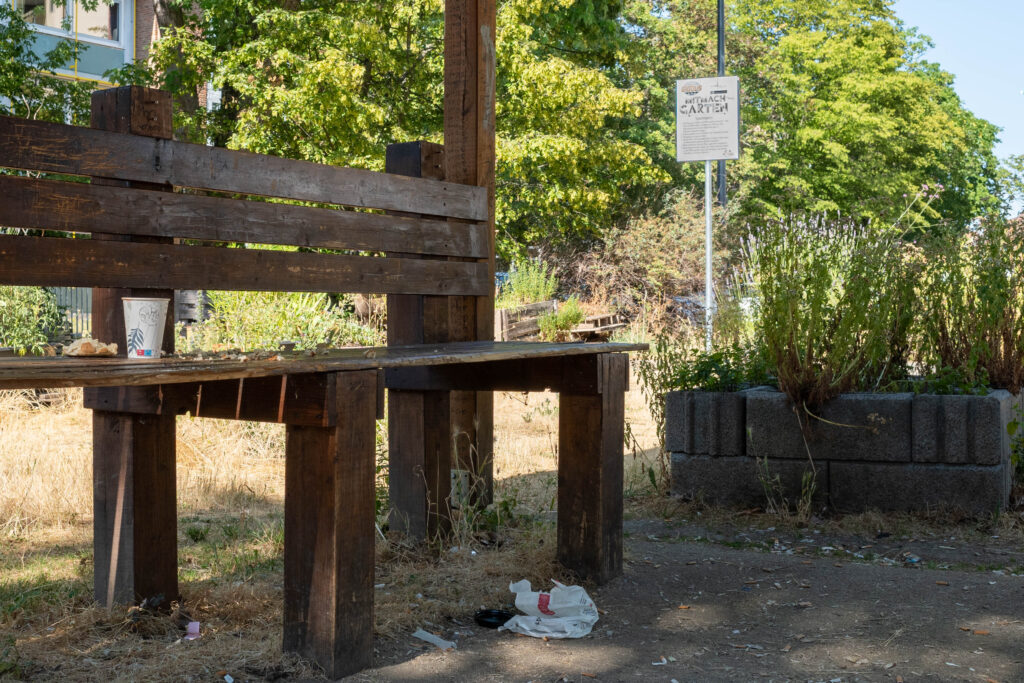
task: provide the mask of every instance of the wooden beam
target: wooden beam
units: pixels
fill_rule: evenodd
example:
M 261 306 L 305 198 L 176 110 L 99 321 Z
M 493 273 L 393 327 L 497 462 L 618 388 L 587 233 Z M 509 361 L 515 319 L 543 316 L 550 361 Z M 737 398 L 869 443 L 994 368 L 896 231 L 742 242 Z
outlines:
M 194 417 L 226 419 L 327 427 L 334 425 L 334 413 L 327 408 L 335 402 L 335 384 L 327 381 L 328 374 L 317 373 L 181 384 L 169 384 L 134 387 L 127 386 L 85 388 L 84 393 L 85 408 L 122 413 L 157 415 L 179 415 L 190 414 Z
M 384 174 L 368 170 L 340 167 L 131 134 L 127 131 L 93 130 L 60 124 L 0 116 L 0 167 L 100 177 L 170 186 L 396 211 L 480 221 L 487 219 L 487 195 L 480 188 L 454 183 Z
M 163 596 L 165 608 L 179 598 L 177 576 L 176 443 L 175 416 L 141 416 L 103 411 L 93 412 L 94 551 L 94 590 L 97 601 L 107 606 Z M 172 112 L 168 94 L 133 86 L 92 93 L 92 126 L 108 130 L 170 136 Z M 117 341 L 126 349 L 121 297 L 126 295 L 168 297 L 173 301 L 173 290 L 96 289 L 93 293 L 92 335 L 105 341 Z M 174 351 L 173 309 L 170 305 L 163 343 L 164 350 Z M 94 235 L 97 244 L 123 245 L 127 242 L 103 241 L 104 235 Z M 102 177 L 93 179 L 98 185 L 135 179 L 130 176 L 115 182 Z M 72 150 L 64 150 L 64 156 L 73 156 Z
M 449 513 L 451 454 L 451 393 L 446 391 L 399 391 L 389 393 L 389 491 L 391 506 L 391 526 L 415 539 L 431 538 L 448 527 Z M 401 344 L 445 343 L 449 338 L 449 297 L 439 296 L 388 296 L 388 345 Z M 428 142 L 411 142 L 388 145 L 385 171 L 412 177 L 444 178 L 444 147 Z M 389 256 L 409 256 L 405 254 L 389 254 Z
M 74 286 L 315 292 L 349 292 L 461 294 L 484 291 L 489 287 L 486 265 L 427 259 L 388 259 L 376 257 L 164 244 L 17 236 L 0 236 L 0 283 L 43 286 Z
M 375 464 L 376 442 L 375 416 L 377 372 L 373 371 L 342 372 L 331 376 L 336 383 L 335 428 L 288 426 L 286 440 L 284 567 L 284 650 L 296 652 L 320 665 L 332 681 L 370 666 L 373 660 L 375 525 Z
M 559 407 L 559 432 L 557 557 L 562 564 L 584 578 L 603 583 L 622 573 L 624 397 L 628 373 L 628 357 L 623 354 L 608 354 L 597 357 L 602 369 L 601 394 L 561 393 Z
M 476 185 L 486 190 L 489 246 L 487 264 L 491 287 L 488 292 L 478 296 L 453 300 L 451 308 L 451 340 L 492 339 L 494 314 L 493 279 L 495 268 L 494 233 L 495 105 L 495 72 L 496 0 L 445 0 L 444 136 L 446 149 L 445 166 L 446 180 Z M 461 466 L 479 474 L 481 480 L 473 484 L 474 491 L 480 493 L 475 502 L 487 505 L 493 496 L 493 396 L 487 391 L 473 395 L 456 393 L 453 397 L 452 415 L 456 430 L 469 434 L 468 448 L 457 453 Z
M 312 355 L 294 353 L 280 359 L 258 360 L 235 357 L 222 359 L 169 358 L 158 361 L 138 361 L 103 358 L 0 358 L 0 389 L 43 387 L 104 386 L 168 384 L 352 370 L 457 364 L 474 364 L 493 361 L 636 351 L 646 350 L 646 345 L 612 343 L 562 344 L 535 342 L 457 342 L 455 343 L 406 347 L 348 348 L 330 350 Z
M 497 361 L 466 365 L 451 365 L 427 367 L 398 368 L 385 371 L 385 383 L 389 389 L 429 391 L 453 390 L 466 391 L 546 391 L 581 393 L 599 393 L 601 378 L 599 372 L 598 356 L 579 356 Z
M 0 226 L 76 232 L 106 232 L 116 227 L 118 234 L 158 237 L 172 237 L 221 242 L 292 245 L 306 247 L 485 257 L 488 244 L 485 223 L 453 223 L 437 219 L 414 218 L 274 203 L 113 187 L 0 175 L 0 195 L 6 199 L 0 206 Z

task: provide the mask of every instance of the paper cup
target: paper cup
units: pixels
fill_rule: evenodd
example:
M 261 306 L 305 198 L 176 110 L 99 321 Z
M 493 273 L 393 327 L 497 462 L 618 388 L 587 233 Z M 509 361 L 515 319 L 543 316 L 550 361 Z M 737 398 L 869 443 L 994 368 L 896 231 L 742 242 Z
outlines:
M 127 358 L 135 360 L 158 360 L 161 356 L 161 348 L 169 299 L 157 298 L 122 298 L 126 330 Z

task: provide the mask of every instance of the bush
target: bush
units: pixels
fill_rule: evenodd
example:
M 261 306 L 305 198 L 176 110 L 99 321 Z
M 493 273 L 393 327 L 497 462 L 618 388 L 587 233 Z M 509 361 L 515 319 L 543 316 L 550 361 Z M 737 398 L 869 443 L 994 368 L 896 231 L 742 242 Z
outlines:
M 875 391 L 906 375 L 915 278 L 903 257 L 904 243 L 894 228 L 829 223 L 823 220 L 791 220 L 767 225 L 752 235 L 746 245 L 749 292 L 754 302 L 755 324 L 778 383 L 796 406 L 812 409 L 843 392 L 854 390 Z
M 921 342 L 918 357 L 920 364 L 934 372 L 956 370 L 967 383 L 981 383 L 1018 393 L 1024 384 L 1024 244 L 1024 220 L 989 219 L 963 234 L 942 234 L 926 242 L 919 254 L 923 270 L 920 289 L 919 325 Z
M 294 341 L 299 349 L 311 349 L 323 344 L 332 347 L 351 345 L 379 345 L 384 343 L 382 332 L 358 324 L 353 316 L 326 294 L 300 293 L 210 291 L 209 296 L 214 311 L 209 319 L 192 327 L 185 344 L 187 351 L 204 350 L 237 349 L 245 351 L 257 349 L 276 349 L 281 341 Z
M 527 260 L 513 264 L 508 280 L 504 283 L 496 299 L 495 307 L 499 309 L 513 308 L 528 304 L 552 300 L 558 287 L 558 279 L 551 271 L 546 263 Z
M 559 271 L 564 286 L 570 291 L 579 292 L 587 302 L 615 310 L 634 320 L 643 320 L 647 330 L 658 333 L 677 326 L 684 312 L 680 310 L 681 298 L 704 292 L 704 217 L 700 199 L 688 193 L 676 192 L 667 202 L 667 208 L 661 213 L 631 219 L 625 226 L 608 229 L 600 246 L 586 253 L 561 255 Z M 715 260 L 717 268 L 729 260 L 728 237 L 716 228 Z
M 10 346 L 22 352 L 40 353 L 49 340 L 64 333 L 68 326 L 63 312 L 57 304 L 55 295 L 51 291 L 37 287 L 0 286 L 0 346 Z
M 578 299 L 572 296 L 568 300 L 559 305 L 558 309 L 554 312 L 542 315 L 537 319 L 542 339 L 549 341 L 566 341 L 569 337 L 568 332 L 584 320 L 585 316 Z

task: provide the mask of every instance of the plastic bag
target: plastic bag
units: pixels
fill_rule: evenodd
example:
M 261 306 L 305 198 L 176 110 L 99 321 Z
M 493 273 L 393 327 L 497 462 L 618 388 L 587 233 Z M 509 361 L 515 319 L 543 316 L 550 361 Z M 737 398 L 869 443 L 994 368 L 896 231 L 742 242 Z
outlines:
M 510 591 L 516 594 L 515 603 L 517 608 L 527 614 L 514 616 L 498 629 L 537 637 L 560 638 L 578 638 L 588 635 L 599 617 L 597 609 L 593 601 L 582 587 L 565 585 L 553 580 L 554 586 L 550 592 L 533 592 L 529 580 L 523 580 L 509 585 Z

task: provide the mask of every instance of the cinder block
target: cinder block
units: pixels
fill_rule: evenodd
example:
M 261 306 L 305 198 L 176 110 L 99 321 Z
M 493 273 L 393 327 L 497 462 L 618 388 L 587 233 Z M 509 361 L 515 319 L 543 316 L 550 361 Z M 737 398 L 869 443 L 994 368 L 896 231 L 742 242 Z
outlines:
M 686 391 L 682 392 L 671 392 L 666 395 L 666 449 L 671 452 L 719 456 L 743 456 L 745 444 L 745 400 L 743 392 L 712 392 Z
M 984 396 L 968 395 L 916 395 L 913 400 L 913 461 L 918 462 L 993 465 L 1009 462 L 1011 441 L 1007 426 L 1012 419 L 1017 399 L 1007 391 L 999 390 Z
M 693 392 L 687 391 L 673 391 L 665 394 L 665 447 L 668 452 L 678 452 L 693 453 L 694 421 L 694 405 Z
M 913 393 L 880 394 L 844 394 L 824 405 L 814 417 L 804 415 L 809 425 L 809 436 L 806 446 L 800 430 L 797 414 L 783 393 L 752 392 L 747 394 L 747 455 L 759 458 L 807 458 L 808 447 L 815 461 L 840 460 L 907 462 L 911 461 L 911 422 Z
M 672 494 L 690 499 L 698 497 L 711 504 L 735 506 L 764 506 L 767 501 L 764 476 L 755 459 L 748 457 L 720 457 L 671 453 Z M 793 504 L 799 500 L 804 472 L 810 469 L 808 461 L 786 460 L 769 461 L 767 465 L 767 479 L 773 479 L 778 475 L 780 494 Z M 826 505 L 829 488 L 829 463 L 818 463 L 817 468 L 816 489 L 812 499 L 816 505 Z
M 832 462 L 829 469 L 830 505 L 837 512 L 858 512 L 870 509 L 886 511 L 905 511 L 947 507 L 959 508 L 973 514 L 987 514 L 1006 507 L 1009 501 L 1009 491 L 1006 485 L 1007 465 L 980 466 L 972 465 L 868 463 Z

